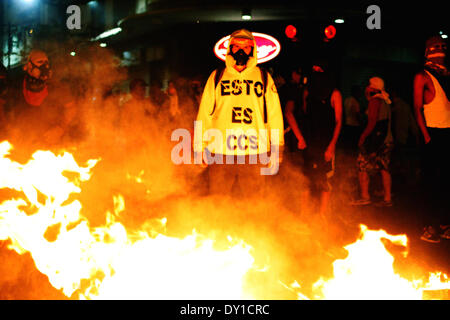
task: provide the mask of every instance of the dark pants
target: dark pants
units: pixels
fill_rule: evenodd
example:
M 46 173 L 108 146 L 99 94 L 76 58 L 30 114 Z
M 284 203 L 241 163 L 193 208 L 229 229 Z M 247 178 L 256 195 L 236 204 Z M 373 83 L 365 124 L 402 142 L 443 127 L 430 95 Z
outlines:
M 312 193 L 323 192 L 327 192 L 331 191 L 331 185 L 329 179 L 333 176 L 334 172 L 334 159 L 327 162 L 324 158 L 324 154 L 327 148 L 322 146 L 318 147 L 313 146 L 313 147 L 308 146 L 303 152 L 304 158 L 304 173 L 309 179 L 311 183 Z
M 213 164 L 208 167 L 209 173 L 209 186 L 210 194 L 215 195 L 228 195 L 240 198 L 263 197 L 265 190 L 266 176 L 262 175 L 260 170 L 262 166 L 261 164 L 250 164 L 247 162 L 244 164 L 236 164 L 236 160 L 234 164 Z
M 450 143 L 450 128 L 427 128 L 431 138 L 430 142 L 424 146 L 423 150 L 422 181 L 422 188 L 424 195 L 426 212 L 425 219 L 425 224 L 439 225 L 440 224 L 449 224 L 450 204 L 450 158 L 448 154 Z

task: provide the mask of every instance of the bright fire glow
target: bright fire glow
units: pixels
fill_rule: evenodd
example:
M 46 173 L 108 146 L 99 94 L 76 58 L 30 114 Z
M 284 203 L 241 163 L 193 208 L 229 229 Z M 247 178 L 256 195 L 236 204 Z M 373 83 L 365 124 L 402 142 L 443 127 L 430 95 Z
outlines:
M 399 246 L 407 248 L 407 239 L 406 235 L 400 235 L 396 236 L 390 235 L 383 230 L 376 231 L 370 230 L 365 226 L 361 224 L 361 238 L 354 243 L 344 247 L 348 252 L 347 258 L 342 260 L 337 260 L 333 263 L 334 277 L 327 281 L 322 278 L 314 284 L 315 289 L 320 292 L 317 298 L 334 299 L 371 300 L 382 299 L 406 299 L 411 300 L 422 299 L 424 290 L 435 290 L 450 289 L 450 283 L 446 275 L 442 275 L 443 280 L 441 280 L 441 274 L 431 274 L 429 281 L 425 284 L 421 281 L 409 281 L 396 274 L 393 266 L 394 258 L 386 249 L 383 243 L 382 239 L 386 239 Z M 403 251 L 403 255 L 407 255 L 407 251 Z
M 7 188 L 24 193 L 21 198 L 4 201 L 0 206 L 0 239 L 12 241 L 8 248 L 20 253 L 30 252 L 38 270 L 48 276 L 50 283 L 68 297 L 90 299 L 250 299 L 242 290 L 243 278 L 254 262 L 249 246 L 242 242 L 229 239 L 229 247 L 225 250 L 215 250 L 213 240 L 203 238 L 195 233 L 180 239 L 166 236 L 145 225 L 138 232 L 128 232 L 122 224 L 116 221 L 119 214 L 125 210 L 125 200 L 119 195 L 114 197 L 114 213 L 107 213 L 105 227 L 91 228 L 87 219 L 80 214 L 82 206 L 78 200 L 70 200 L 69 196 L 81 192 L 81 182 L 88 180 L 97 160 L 90 160 L 85 167 L 79 166 L 71 154 L 56 155 L 48 151 L 36 151 L 29 162 L 22 165 L 7 158 L 12 146 L 6 141 L 0 145 L 0 189 Z M 166 218 L 157 221 L 164 230 Z M 71 180 L 66 176 L 70 172 Z
M 181 239 L 164 235 L 167 218 L 149 220 L 137 231 L 129 231 L 117 220 L 126 210 L 125 200 L 120 194 L 113 196 L 114 204 L 113 212 L 107 212 L 105 225 L 97 228 L 90 227 L 88 220 L 79 213 L 83 205 L 74 197 L 81 192 L 82 182 L 90 179 L 92 169 L 99 160 L 89 160 L 85 166 L 79 166 L 70 153 L 56 155 L 48 151 L 37 151 L 26 164 L 15 163 L 8 156 L 13 146 L 4 141 L 0 145 L 0 189 L 8 188 L 17 191 L 16 198 L 7 200 L 0 204 L 0 240 L 11 240 L 8 248 L 20 254 L 27 252 L 31 254 L 37 269 L 48 277 L 51 284 L 70 298 L 93 299 L 254 299 L 243 290 L 245 277 L 250 270 L 256 270 L 250 246 L 229 236 L 226 250 L 214 249 L 214 240 L 205 238 L 195 232 Z M 385 247 L 386 240 L 403 248 L 402 254 L 407 255 L 407 237 L 403 235 L 390 235 L 385 230 L 374 231 L 361 224 L 361 235 L 357 241 L 345 247 L 349 256 L 333 263 L 334 276 L 330 279 L 321 278 L 313 285 L 314 299 L 423 299 L 425 291 L 450 290 L 450 283 L 446 274 L 433 273 L 426 283 L 421 280 L 407 280 L 394 271 L 394 257 Z M 280 284 L 296 294 L 299 299 L 310 299 L 301 292 L 301 287 L 295 280 L 291 286 Z

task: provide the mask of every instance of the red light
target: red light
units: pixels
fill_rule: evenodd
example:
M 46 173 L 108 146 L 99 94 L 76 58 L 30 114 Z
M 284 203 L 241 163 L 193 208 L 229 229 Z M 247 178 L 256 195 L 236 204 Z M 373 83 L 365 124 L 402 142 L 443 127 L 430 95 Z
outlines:
M 295 37 L 297 33 L 297 32 L 296 28 L 292 25 L 288 25 L 285 30 L 285 33 L 287 37 L 291 39 Z
M 325 28 L 324 32 L 327 39 L 331 39 L 335 37 L 336 33 L 336 29 L 333 25 L 329 25 L 329 26 Z

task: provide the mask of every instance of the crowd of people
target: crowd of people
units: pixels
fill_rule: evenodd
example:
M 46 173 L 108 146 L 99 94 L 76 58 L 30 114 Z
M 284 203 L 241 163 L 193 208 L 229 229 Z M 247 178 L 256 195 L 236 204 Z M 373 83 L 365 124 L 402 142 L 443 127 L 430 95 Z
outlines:
M 335 172 L 336 149 L 342 147 L 354 156 L 354 169 L 358 172 L 359 194 L 350 205 L 365 206 L 374 203 L 369 187 L 370 178 L 376 173 L 380 173 L 382 184 L 382 199 L 374 204 L 381 207 L 390 207 L 394 205 L 392 198 L 392 153 L 402 155 L 402 151 L 411 140 L 415 146 L 425 145 L 421 187 L 428 204 L 422 239 L 429 242 L 439 242 L 441 238 L 450 239 L 448 215 L 450 210 L 445 197 L 449 190 L 450 175 L 445 153 L 450 136 L 449 72 L 444 63 L 446 44 L 440 36 L 433 37 L 426 42 L 425 67 L 414 79 L 414 105 L 412 109 L 394 90 L 387 90 L 383 79 L 377 75 L 370 78 L 365 88 L 353 85 L 350 96 L 344 98 L 338 87 L 334 67 L 326 57 L 316 57 L 306 71 L 297 65 L 284 75 L 271 72 L 257 66 L 256 42 L 251 32 L 243 29 L 232 33 L 224 67 L 213 71 L 204 85 L 201 80 L 173 79 L 164 91 L 156 81 L 149 86 L 143 79 L 135 78 L 130 81 L 128 95 L 118 94 L 111 91 L 106 95 L 117 95 L 118 119 L 117 127 L 121 128 L 139 121 L 161 117 L 174 120 L 185 114 L 197 114 L 196 120 L 201 123 L 194 135 L 201 137 L 193 143 L 194 153 L 201 156 L 203 166 L 208 167 L 209 185 L 212 194 L 232 193 L 236 183 L 240 184 L 241 193 L 264 196 L 265 175 L 274 175 L 285 157 L 309 178 L 312 193 L 317 194 L 319 214 L 325 217 L 330 209 L 332 190 L 331 178 Z M 49 81 L 52 75 L 49 59 L 44 51 L 32 50 L 24 66 L 24 76 L 16 83 L 10 82 L 6 69 L 0 65 L 0 116 L 3 137 L 15 139 L 20 142 L 31 137 L 40 145 L 54 145 L 80 138 L 80 123 L 74 98 L 69 89 L 59 84 L 57 91 Z M 23 129 L 31 122 L 36 123 L 35 118 L 40 120 L 32 129 L 36 134 L 31 135 Z

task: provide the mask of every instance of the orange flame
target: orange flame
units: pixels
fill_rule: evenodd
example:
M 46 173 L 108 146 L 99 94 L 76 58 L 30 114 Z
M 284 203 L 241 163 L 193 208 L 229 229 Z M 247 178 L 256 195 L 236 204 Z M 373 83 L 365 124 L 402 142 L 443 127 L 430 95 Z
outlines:
M 321 278 L 314 284 L 314 288 L 318 294 L 315 298 L 336 299 L 369 300 L 386 299 L 403 299 L 414 300 L 423 298 L 424 290 L 435 290 L 450 289 L 450 284 L 446 274 L 432 273 L 428 282 L 424 284 L 422 280 L 409 281 L 396 273 L 393 266 L 394 258 L 384 246 L 382 239 L 386 239 L 407 249 L 407 235 L 390 235 L 384 230 L 375 231 L 369 229 L 364 225 L 360 225 L 361 231 L 361 238 L 344 248 L 349 252 L 347 258 L 337 260 L 333 263 L 334 277 L 328 280 Z M 405 258 L 408 251 L 403 251 Z
M 213 248 L 214 240 L 204 239 L 195 233 L 182 239 L 168 237 L 152 230 L 129 233 L 121 223 L 115 221 L 117 216 L 125 209 L 125 202 L 122 196 L 114 197 L 114 213 L 108 213 L 106 227 L 91 228 L 87 219 L 80 215 L 81 204 L 78 200 L 68 201 L 70 194 L 81 192 L 80 183 L 89 179 L 91 170 L 99 160 L 90 160 L 85 167 L 79 166 L 70 153 L 57 156 L 47 151 L 36 151 L 27 164 L 22 165 L 7 158 L 12 146 L 6 141 L 0 144 L 0 167 L 4 174 L 0 178 L 0 188 L 8 188 L 23 192 L 24 198 L 4 201 L 0 206 L 0 240 L 11 239 L 9 248 L 19 253 L 30 252 L 38 270 L 47 275 L 51 284 L 69 297 L 75 296 L 84 299 L 100 298 L 105 299 L 233 299 L 250 298 L 243 292 L 242 285 L 243 278 L 255 261 L 249 252 L 251 248 L 241 241 L 230 240 L 229 249 L 220 251 Z M 53 227 L 56 237 L 49 239 L 48 233 Z M 71 180 L 64 175 L 69 172 L 76 175 Z M 164 227 L 167 219 L 160 219 L 159 224 Z M 27 214 L 24 209 L 32 210 L 33 214 Z

